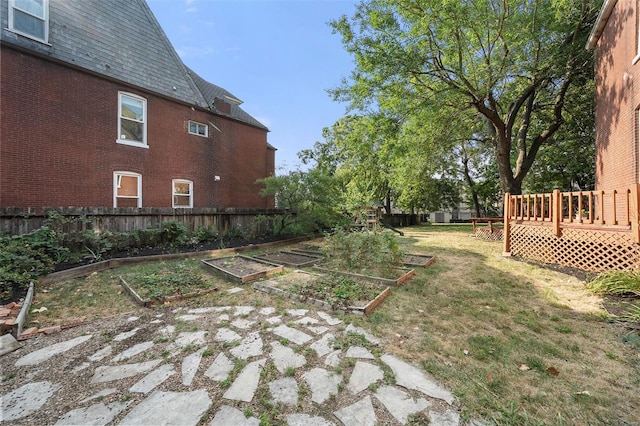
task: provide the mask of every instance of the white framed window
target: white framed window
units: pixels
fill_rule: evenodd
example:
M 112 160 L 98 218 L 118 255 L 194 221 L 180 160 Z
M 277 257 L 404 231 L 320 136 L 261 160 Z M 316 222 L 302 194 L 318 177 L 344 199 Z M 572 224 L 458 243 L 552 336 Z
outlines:
M 118 137 L 117 142 L 123 144 L 148 148 L 147 141 L 147 102 L 144 98 L 128 93 L 119 92 L 118 97 Z
M 142 175 L 137 173 L 122 171 L 118 171 L 114 172 L 114 179 L 113 183 L 114 187 L 114 208 L 125 207 L 142 207 Z
M 19 34 L 41 42 L 48 43 L 49 15 L 49 0 L 9 0 L 9 6 L 8 10 L 9 20 L 8 22 L 9 30 Z
M 178 179 L 172 179 L 172 208 L 193 208 L 193 182 L 188 180 Z
M 197 135 L 205 137 L 208 137 L 208 126 L 204 124 L 192 121 L 188 121 L 188 132 L 191 134 Z

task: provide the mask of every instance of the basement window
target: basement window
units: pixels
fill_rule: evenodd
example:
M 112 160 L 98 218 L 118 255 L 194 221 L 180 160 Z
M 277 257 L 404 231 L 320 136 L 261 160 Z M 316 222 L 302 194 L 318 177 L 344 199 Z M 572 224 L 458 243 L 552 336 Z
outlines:
M 187 131 L 191 134 L 192 134 L 204 137 L 208 137 L 208 129 L 207 125 L 200 123 L 192 121 L 189 121 L 188 125 L 189 130 Z
M 46 43 L 48 42 L 49 12 L 49 0 L 9 0 L 9 9 L 8 7 L 9 18 L 8 22 L 9 30 L 35 40 Z

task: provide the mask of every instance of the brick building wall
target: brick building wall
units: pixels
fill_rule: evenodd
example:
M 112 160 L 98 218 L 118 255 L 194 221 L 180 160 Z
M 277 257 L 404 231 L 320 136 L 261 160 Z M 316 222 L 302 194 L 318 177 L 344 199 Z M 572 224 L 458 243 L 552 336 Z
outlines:
M 624 188 L 639 181 L 638 171 L 639 146 L 638 129 L 638 111 L 640 107 L 640 62 L 636 60 L 638 52 L 637 2 L 626 0 L 617 2 L 596 45 L 596 170 L 596 189 L 606 190 Z
M 142 207 L 172 207 L 172 179 L 193 180 L 193 207 L 229 207 L 260 208 L 269 207 L 269 200 L 260 196 L 257 179 L 273 174 L 273 169 L 268 170 L 270 150 L 267 146 L 267 131 L 234 120 L 177 102 L 59 64 L 2 46 L 0 68 L 0 207 L 41 208 L 45 206 L 80 206 L 113 207 L 113 171 L 133 172 L 142 174 Z M 130 93 L 147 99 L 147 148 L 118 144 L 118 92 Z M 188 134 L 188 120 L 206 124 L 212 121 L 219 129 L 220 133 L 210 125 L 208 138 Z

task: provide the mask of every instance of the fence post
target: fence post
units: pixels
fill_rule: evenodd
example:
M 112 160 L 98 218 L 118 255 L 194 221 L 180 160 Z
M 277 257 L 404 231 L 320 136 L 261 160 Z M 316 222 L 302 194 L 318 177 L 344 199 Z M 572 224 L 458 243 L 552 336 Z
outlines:
M 503 234 L 503 256 L 510 256 L 511 254 L 510 239 L 511 241 L 511 225 L 510 221 L 511 213 L 511 204 L 510 206 L 511 199 L 511 195 L 507 192 L 504 196 L 504 201 Z
M 633 184 L 630 189 L 630 207 L 629 218 L 631 225 L 632 238 L 635 243 L 640 243 L 640 232 L 639 215 L 640 201 L 639 203 L 640 195 L 640 184 Z
M 553 192 L 552 199 L 553 206 L 552 213 L 552 221 L 553 225 L 554 235 L 558 237 L 561 235 L 560 223 L 562 219 L 562 207 L 561 205 L 562 197 L 559 189 L 555 189 Z

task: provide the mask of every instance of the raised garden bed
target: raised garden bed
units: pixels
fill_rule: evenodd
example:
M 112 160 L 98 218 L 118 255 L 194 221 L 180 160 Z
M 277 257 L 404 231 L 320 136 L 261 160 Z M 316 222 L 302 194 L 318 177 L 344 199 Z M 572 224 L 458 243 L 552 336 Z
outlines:
M 405 265 L 416 266 L 426 267 L 432 264 L 435 260 L 435 256 L 431 256 L 419 254 L 411 253 L 405 253 L 403 257 L 403 262 Z
M 245 283 L 256 280 L 263 277 L 283 272 L 284 268 L 282 265 L 278 265 L 262 260 L 240 255 L 235 256 L 207 259 L 202 260 L 203 267 L 208 271 L 216 273 L 227 279 L 241 283 Z
M 276 252 L 272 252 L 255 255 L 254 258 L 268 261 L 277 264 L 287 265 L 300 267 L 313 264 L 321 260 L 321 257 L 313 256 L 308 254 L 285 251 L 280 251 Z
M 365 314 L 372 312 L 392 291 L 389 287 L 381 289 L 379 284 L 371 282 L 365 279 L 338 274 L 323 275 L 300 271 L 295 272 L 253 284 L 254 289 L 265 292 L 295 299 L 332 310 L 342 310 Z
M 357 271 L 346 271 L 334 269 L 324 266 L 313 266 L 314 269 L 327 273 L 336 273 L 360 279 L 365 279 L 383 286 L 399 286 L 412 278 L 416 275 L 415 269 L 395 267 L 383 268 L 385 269 L 369 270 L 365 269 Z

